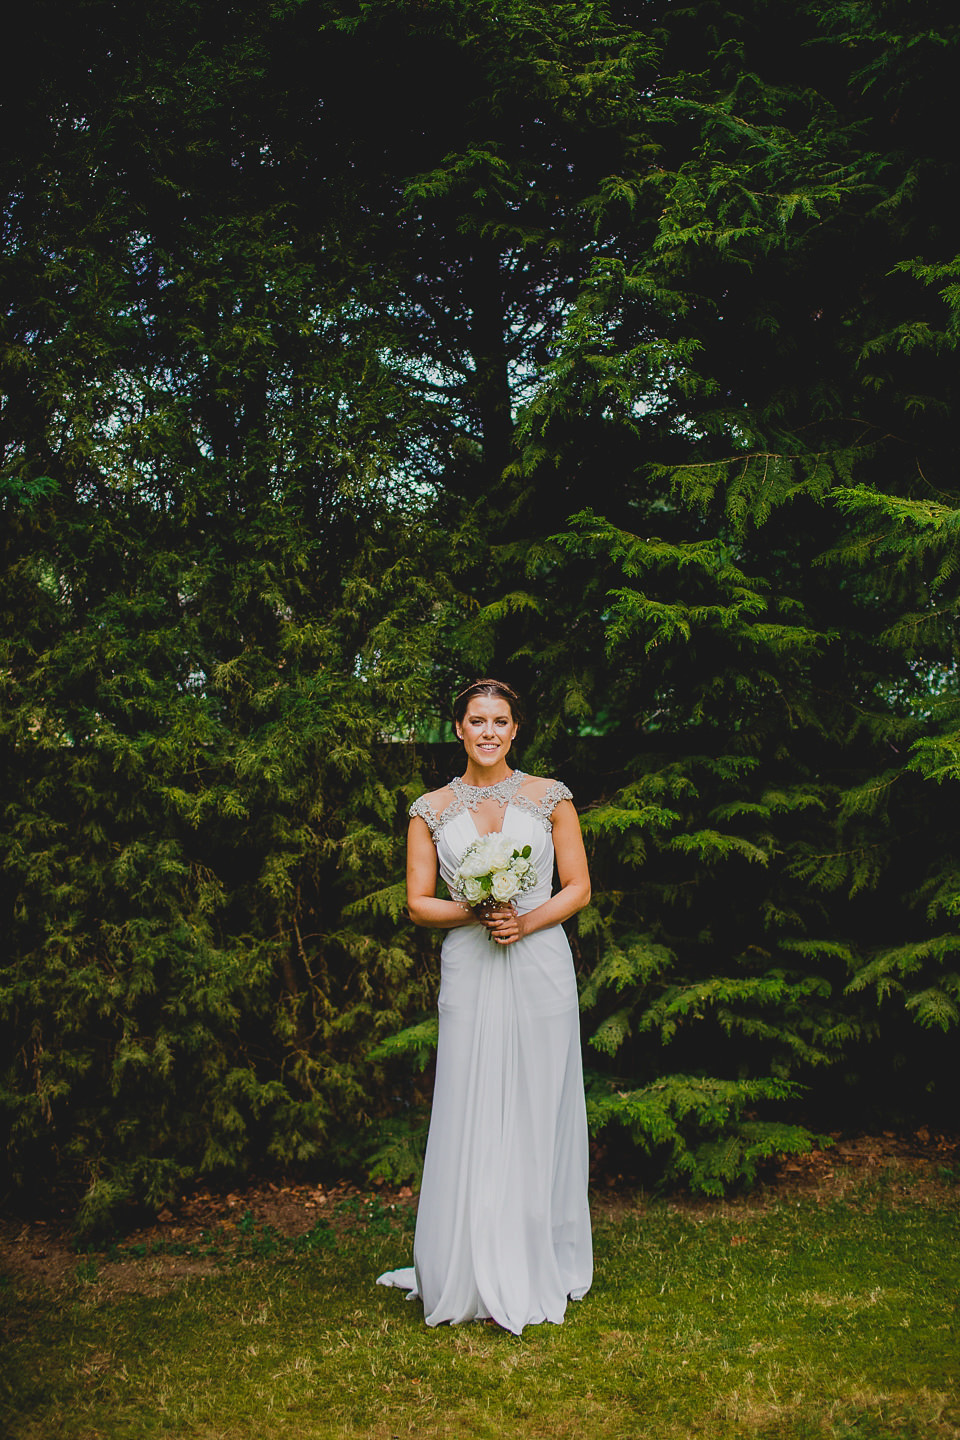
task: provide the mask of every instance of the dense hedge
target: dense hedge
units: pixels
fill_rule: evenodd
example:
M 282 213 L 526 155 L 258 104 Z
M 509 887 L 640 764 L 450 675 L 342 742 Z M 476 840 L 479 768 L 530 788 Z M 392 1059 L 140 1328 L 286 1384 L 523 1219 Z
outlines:
M 656 13 L 606 3 L 374 0 L 209 6 L 160 0 L 122 12 L 98 0 L 32 10 L 11 99 L 22 121 L 18 153 L 4 160 L 2 531 L 0 1108 L 13 1186 L 27 1195 L 56 1182 L 80 1187 L 84 1225 L 102 1223 L 128 1198 L 158 1203 L 191 1179 L 267 1164 L 417 1173 L 436 983 L 435 942 L 403 918 L 402 847 L 406 803 L 456 760 L 436 739 L 455 683 L 481 670 L 503 670 L 531 697 L 523 763 L 567 778 L 581 800 L 597 898 L 575 927 L 593 1127 L 659 1176 L 715 1191 L 847 1117 L 894 1123 L 941 1113 L 954 1089 L 960 901 L 953 817 L 957 778 L 957 246 L 951 100 L 958 36 L 947 4 L 668 6 Z

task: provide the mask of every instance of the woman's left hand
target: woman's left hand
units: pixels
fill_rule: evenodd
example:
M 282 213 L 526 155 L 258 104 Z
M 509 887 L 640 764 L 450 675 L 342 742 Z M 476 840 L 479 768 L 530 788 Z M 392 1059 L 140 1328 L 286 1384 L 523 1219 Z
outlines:
M 488 930 L 493 940 L 502 945 L 514 943 L 523 936 L 523 919 L 511 904 L 486 910 L 481 916 L 481 922 Z

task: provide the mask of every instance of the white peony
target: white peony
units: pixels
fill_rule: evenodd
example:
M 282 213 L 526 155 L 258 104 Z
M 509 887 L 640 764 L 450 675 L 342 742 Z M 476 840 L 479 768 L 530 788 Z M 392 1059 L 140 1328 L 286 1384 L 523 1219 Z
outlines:
M 490 871 L 503 870 L 509 866 L 514 852 L 515 846 L 513 841 L 499 833 L 496 833 L 484 838 L 489 847 L 487 851 L 488 867 Z
M 486 873 L 490 868 L 486 856 L 478 849 L 472 847 L 464 856 L 458 868 L 458 874 L 462 877 L 478 877 Z

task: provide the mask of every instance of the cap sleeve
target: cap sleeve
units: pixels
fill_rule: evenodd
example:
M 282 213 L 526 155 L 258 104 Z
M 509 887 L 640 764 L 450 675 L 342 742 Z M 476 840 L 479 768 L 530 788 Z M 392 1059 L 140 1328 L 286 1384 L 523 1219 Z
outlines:
M 555 780 L 549 786 L 540 803 L 540 807 L 545 815 L 549 817 L 558 803 L 563 800 L 573 800 L 572 791 L 563 783 Z
M 426 794 L 417 799 L 410 807 L 408 813 L 411 818 L 419 816 L 425 821 L 432 837 L 434 836 L 438 825 L 438 817 Z

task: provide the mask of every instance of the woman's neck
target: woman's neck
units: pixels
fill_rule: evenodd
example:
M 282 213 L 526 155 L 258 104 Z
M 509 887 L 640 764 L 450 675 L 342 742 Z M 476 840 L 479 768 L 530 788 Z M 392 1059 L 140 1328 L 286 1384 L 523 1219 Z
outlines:
M 499 783 L 510 778 L 514 772 L 509 768 L 505 760 L 492 769 L 475 767 L 468 761 L 464 775 L 461 777 L 464 784 L 477 788 L 486 788 Z

